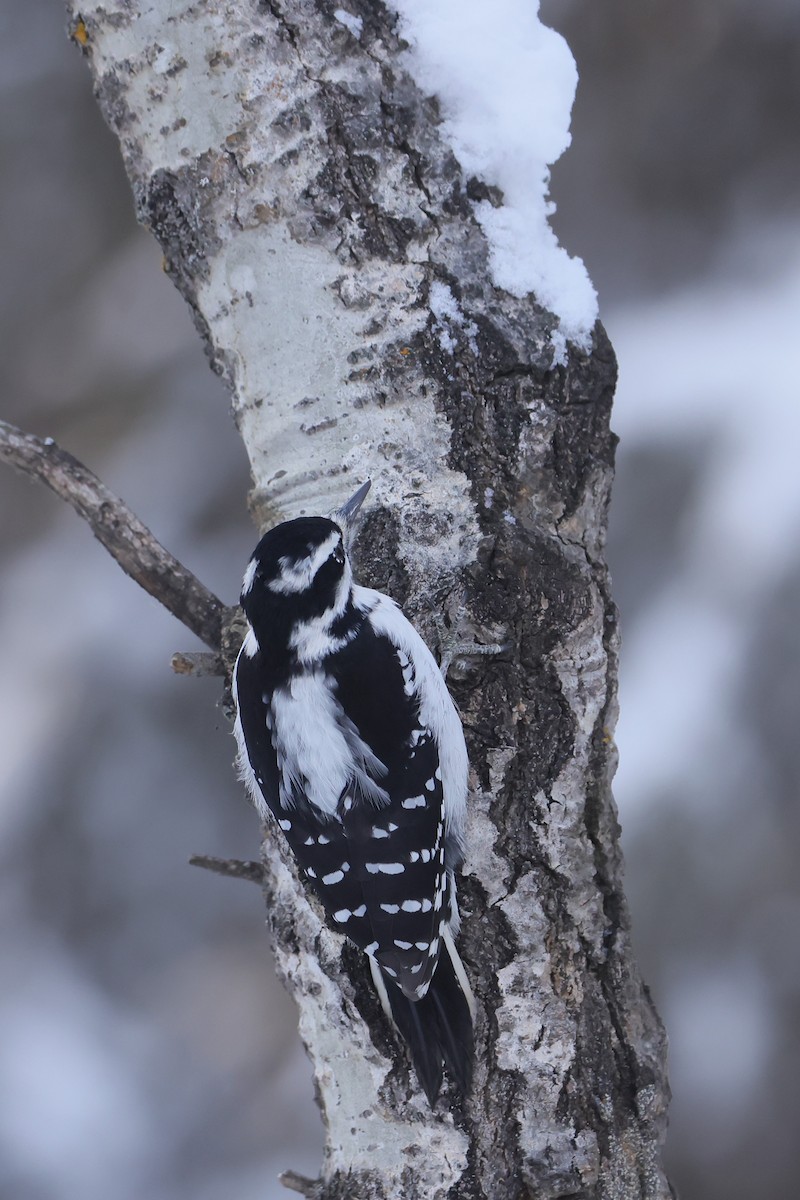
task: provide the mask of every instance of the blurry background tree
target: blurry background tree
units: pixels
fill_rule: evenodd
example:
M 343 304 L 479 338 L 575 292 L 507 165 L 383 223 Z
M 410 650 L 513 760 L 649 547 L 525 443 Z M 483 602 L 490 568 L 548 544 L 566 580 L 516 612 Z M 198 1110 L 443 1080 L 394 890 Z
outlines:
M 797 717 L 800 488 L 792 461 L 799 421 L 792 351 L 800 287 L 800 234 L 796 219 L 800 16 L 794 3 L 559 2 L 542 9 L 567 35 L 581 71 L 572 149 L 553 172 L 561 240 L 587 260 L 622 367 L 615 426 L 622 437 L 609 545 L 625 635 L 618 796 L 626 838 L 629 892 L 640 959 L 671 1032 L 674 1100 L 668 1164 L 681 1193 L 713 1200 L 791 1193 L 796 1172 L 798 1038 Z M 265 1196 L 265 1181 L 289 1162 L 314 1174 L 319 1144 L 306 1061 L 294 1038 L 294 1013 L 267 964 L 259 894 L 243 885 L 205 879 L 180 866 L 195 849 L 250 857 L 257 827 L 227 766 L 232 750 L 213 680 L 186 684 L 165 670 L 170 651 L 186 644 L 184 632 L 136 590 L 47 493 L 0 473 L 4 708 L 0 814 L 3 962 L 12 966 L 0 997 L 0 1189 L 16 1197 Z M 243 504 L 249 473 L 218 382 L 208 370 L 182 302 L 158 271 L 159 251 L 136 225 L 115 144 L 97 114 L 84 67 L 64 38 L 60 0 L 30 0 L 3 13 L 2 64 L 3 236 L 3 415 L 59 439 L 92 465 L 223 599 L 233 600 L 253 532 Z M 138 745 L 138 778 L 118 773 L 131 739 Z

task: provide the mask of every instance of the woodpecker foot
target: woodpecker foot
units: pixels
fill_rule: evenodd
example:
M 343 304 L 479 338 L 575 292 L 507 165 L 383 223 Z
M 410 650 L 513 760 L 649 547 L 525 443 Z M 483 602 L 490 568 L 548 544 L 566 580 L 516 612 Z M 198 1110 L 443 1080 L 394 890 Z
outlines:
M 448 626 L 441 614 L 437 613 L 433 617 L 433 622 L 436 629 L 440 657 L 439 666 L 443 677 L 447 679 L 447 674 L 453 664 L 464 666 L 467 659 L 489 656 L 494 656 L 507 652 L 511 649 L 511 643 L 481 643 L 474 641 L 460 641 L 457 624 Z

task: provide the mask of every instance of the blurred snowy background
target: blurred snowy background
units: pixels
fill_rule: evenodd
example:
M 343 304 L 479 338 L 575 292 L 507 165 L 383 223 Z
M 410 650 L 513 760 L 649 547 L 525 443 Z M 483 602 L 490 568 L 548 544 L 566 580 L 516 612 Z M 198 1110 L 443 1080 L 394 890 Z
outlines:
M 670 1031 L 674 1100 L 667 1162 L 684 1200 L 743 1200 L 795 1194 L 800 1077 L 800 894 L 797 736 L 800 729 L 800 338 L 800 5 L 791 0 L 543 0 L 543 17 L 567 36 L 581 71 L 571 150 L 554 171 L 555 227 L 568 249 L 585 257 L 621 364 L 615 426 L 621 437 L 609 549 L 624 631 L 618 794 L 638 955 Z M 121 574 L 77 519 L 47 491 L 0 471 L 0 655 L 0 1195 L 18 1200 L 268 1200 L 285 1194 L 273 1179 L 287 1165 L 314 1174 L 320 1143 L 308 1068 L 294 1031 L 294 1012 L 272 974 L 258 889 L 188 868 L 191 852 L 252 857 L 258 825 L 230 771 L 233 747 L 214 681 L 181 681 L 167 669 L 172 650 L 191 648 L 191 637 Z M 92 100 L 88 71 L 65 37 L 61 0 L 27 0 L 0 13 L 0 90 L 3 417 L 61 442 L 93 467 L 224 600 L 232 602 L 254 535 L 245 507 L 248 469 L 220 382 L 210 373 L 183 303 L 161 272 L 159 249 L 136 225 L 117 149 Z

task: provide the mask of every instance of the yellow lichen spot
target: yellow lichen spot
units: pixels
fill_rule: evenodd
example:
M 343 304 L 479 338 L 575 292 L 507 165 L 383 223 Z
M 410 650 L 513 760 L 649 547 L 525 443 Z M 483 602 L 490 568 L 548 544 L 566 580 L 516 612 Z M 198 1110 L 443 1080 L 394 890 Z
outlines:
M 72 31 L 72 37 L 83 49 L 88 45 L 89 39 L 88 31 L 85 23 L 82 17 L 78 17 Z
M 412 350 L 408 347 L 402 347 L 399 352 L 402 356 L 408 356 L 412 354 Z

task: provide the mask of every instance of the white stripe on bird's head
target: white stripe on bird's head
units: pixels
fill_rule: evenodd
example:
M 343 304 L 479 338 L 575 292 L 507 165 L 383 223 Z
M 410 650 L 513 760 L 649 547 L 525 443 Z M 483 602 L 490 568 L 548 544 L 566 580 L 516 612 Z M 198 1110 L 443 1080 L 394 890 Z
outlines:
M 252 588 L 257 568 L 257 562 L 253 557 L 248 564 L 243 577 L 241 592 L 242 596 L 248 595 Z
M 298 561 L 287 556 L 281 557 L 278 561 L 281 573 L 267 584 L 271 592 L 281 594 L 296 594 L 307 590 L 311 585 L 318 571 L 334 552 L 342 543 L 342 535 L 339 529 L 334 529 L 326 539 L 315 548 L 309 548 L 309 553 L 307 557 Z

